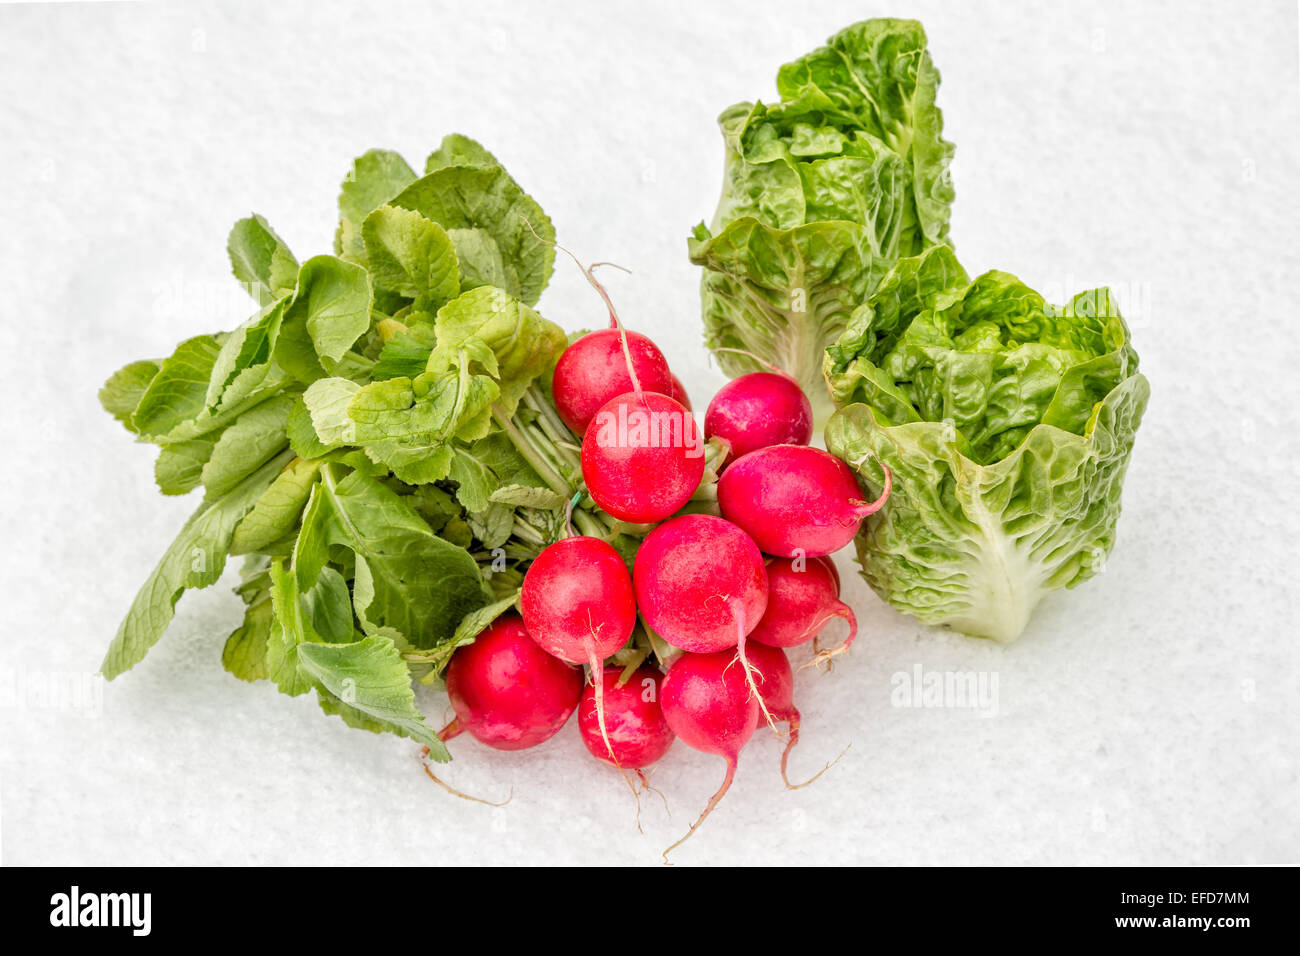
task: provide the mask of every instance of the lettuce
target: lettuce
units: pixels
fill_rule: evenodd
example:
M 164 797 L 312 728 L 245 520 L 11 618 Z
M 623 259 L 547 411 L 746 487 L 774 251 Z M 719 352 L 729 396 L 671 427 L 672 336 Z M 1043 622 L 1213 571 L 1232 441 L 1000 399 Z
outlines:
M 854 466 L 863 482 L 878 491 L 888 465 L 895 480 L 888 504 L 866 524 L 856 544 L 867 583 L 890 604 L 928 623 L 945 624 L 972 635 L 1010 642 L 1021 634 L 1040 599 L 1051 590 L 1075 586 L 1098 572 L 1113 545 L 1124 476 L 1149 392 L 1125 324 L 1106 288 L 1082 292 L 1064 307 L 1054 307 L 1014 277 L 994 270 L 971 281 L 948 247 L 938 246 L 901 261 L 854 314 L 839 338 L 826 352 L 824 370 L 837 407 L 825 433 L 828 448 Z
M 706 339 L 725 371 L 734 376 L 761 367 L 744 351 L 793 375 L 811 397 L 820 422 L 831 412 L 821 375 L 821 352 L 842 330 L 852 312 L 877 285 L 895 261 L 946 241 L 953 192 L 947 172 L 954 147 L 942 138 L 942 118 L 934 100 L 940 77 L 927 52 L 924 30 L 913 20 L 873 19 L 851 26 L 832 37 L 826 46 L 780 68 L 777 79 L 780 104 L 740 103 L 723 112 L 719 120 L 726 147 L 723 191 L 710 229 L 701 223 L 688 243 L 692 261 L 704 267 L 702 294 Z

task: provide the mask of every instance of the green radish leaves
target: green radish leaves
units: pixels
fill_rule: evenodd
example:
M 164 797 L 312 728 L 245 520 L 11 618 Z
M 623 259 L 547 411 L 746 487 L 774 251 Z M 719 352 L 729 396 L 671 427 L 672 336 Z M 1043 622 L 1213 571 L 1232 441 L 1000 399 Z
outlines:
M 102 665 L 104 676 L 110 679 L 126 671 L 140 661 L 161 636 L 173 615 L 176 602 L 185 590 L 207 587 L 216 582 L 224 568 L 231 538 L 238 523 L 269 485 L 291 455 L 286 452 L 262 466 L 221 497 L 205 499 L 181 530 L 137 595 L 110 646 Z
M 203 489 L 203 500 L 138 594 L 103 662 L 105 676 L 115 677 L 140 661 L 162 634 L 183 591 L 215 583 L 229 555 L 245 555 L 243 622 L 229 632 L 220 655 L 223 666 L 242 681 L 268 680 L 287 695 L 315 692 L 323 710 L 358 728 L 396 733 L 424 744 L 436 760 L 449 756 L 417 708 L 411 680 L 436 681 L 456 647 L 469 642 L 514 599 L 525 562 L 562 530 L 565 506 L 579 483 L 575 443 L 541 391 L 567 338 L 532 308 L 551 274 L 553 230 L 548 218 L 487 150 L 467 137 L 452 135 L 429 157 L 421 177 L 396 153 L 375 149 L 356 159 L 340 190 L 334 253 L 298 260 L 266 220 L 256 214 L 236 223 L 226 242 L 233 273 L 257 303 L 257 311 L 234 331 L 189 337 L 164 359 L 133 362 L 110 377 L 99 394 L 105 409 L 140 439 L 159 446 L 156 481 L 166 495 Z

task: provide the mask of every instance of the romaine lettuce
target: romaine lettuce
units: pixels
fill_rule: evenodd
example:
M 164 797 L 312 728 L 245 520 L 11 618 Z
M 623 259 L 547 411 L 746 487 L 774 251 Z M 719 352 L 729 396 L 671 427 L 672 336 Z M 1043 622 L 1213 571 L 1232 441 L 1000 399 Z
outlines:
M 780 68 L 777 79 L 779 105 L 740 103 L 724 111 L 719 120 L 726 146 L 723 192 L 710 230 L 701 222 L 689 243 L 692 261 L 705 267 L 702 291 L 706 339 L 725 371 L 734 376 L 761 367 L 745 351 L 792 374 L 810 396 L 820 422 L 831 412 L 819 365 L 823 349 L 838 336 L 853 309 L 872 291 L 895 260 L 946 241 L 952 191 L 947 170 L 954 147 L 941 137 L 942 117 L 934 102 L 939 76 L 927 53 L 924 30 L 913 20 L 873 19 L 851 26 L 832 37 L 826 46 Z
M 1020 636 L 1040 598 L 1051 590 L 1078 585 L 1098 571 L 1114 542 L 1123 479 L 1149 392 L 1126 326 L 1106 288 L 1082 292 L 1064 307 L 1054 307 L 1011 275 L 991 271 L 971 282 L 948 247 L 940 246 L 901 261 L 853 316 L 837 342 L 826 351 L 825 371 L 838 411 L 827 424 L 827 447 L 852 465 L 866 485 L 880 488 L 883 464 L 893 471 L 893 492 L 885 508 L 868 520 L 856 543 L 866 580 L 886 601 L 928 623 L 947 624 L 968 634 L 1008 641 Z

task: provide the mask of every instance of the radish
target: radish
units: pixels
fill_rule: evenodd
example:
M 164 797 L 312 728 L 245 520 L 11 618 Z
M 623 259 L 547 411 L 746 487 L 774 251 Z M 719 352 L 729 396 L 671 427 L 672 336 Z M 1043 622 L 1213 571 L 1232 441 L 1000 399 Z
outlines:
M 688 747 L 724 757 L 727 768 L 723 782 L 685 836 L 664 851 L 665 863 L 669 853 L 692 835 L 725 795 L 734 778 L 739 753 L 752 736 L 759 720 L 759 701 L 752 693 L 744 669 L 738 666 L 738 656 L 730 651 L 708 654 L 684 653 L 673 663 L 663 681 L 661 692 L 661 703 L 664 717 L 672 730 Z
M 693 407 L 686 389 L 678 377 L 674 374 L 670 373 L 672 388 L 667 394 L 672 398 L 680 403 L 689 411 L 693 411 Z
M 684 406 L 666 395 L 651 391 L 621 393 L 599 409 L 586 429 L 581 448 L 581 470 L 588 492 L 595 503 L 616 519 L 633 523 L 646 523 L 664 520 L 683 507 L 697 490 L 705 470 L 704 445 L 697 423 Z
M 563 726 L 578 704 L 583 685 L 582 671 L 545 652 L 531 639 L 519 615 L 510 612 L 499 617 L 470 644 L 455 651 L 446 671 L 446 689 L 457 716 L 438 735 L 445 741 L 465 731 L 484 744 L 500 750 L 519 750 L 535 746 L 549 739 Z
M 758 681 L 764 704 L 777 721 L 788 723 L 788 739 L 781 758 L 781 775 L 788 789 L 797 789 L 806 786 L 820 777 L 832 764 L 828 765 L 808 780 L 797 784 L 791 784 L 787 770 L 790 752 L 798 744 L 801 718 L 800 713 L 793 703 L 794 674 L 784 649 L 754 643 L 750 648 L 750 662 L 760 676 Z
M 637 613 L 631 578 L 623 558 L 608 542 L 593 537 L 575 536 L 560 540 L 543 549 L 527 570 L 521 587 L 520 606 L 525 630 L 543 651 L 569 664 L 589 664 L 595 688 L 595 708 L 602 737 L 606 734 L 602 682 L 596 682 L 604 660 L 626 645 L 635 625 Z M 607 750 L 617 763 L 610 740 L 606 739 Z
M 831 575 L 834 581 L 836 595 L 838 598 L 841 588 L 841 578 L 837 567 L 831 556 L 816 556 L 812 560 L 824 566 Z
M 712 515 L 688 514 L 663 523 L 649 533 L 636 553 L 633 572 L 637 603 L 649 628 L 674 646 L 693 653 L 710 653 L 736 648 L 741 669 L 757 698 L 758 693 L 747 657 L 746 639 L 763 615 L 769 598 L 764 560 L 754 541 L 732 523 Z M 759 700 L 763 719 L 774 726 L 774 719 Z
M 784 650 L 761 644 L 756 644 L 750 647 L 751 663 L 761 676 L 759 684 L 764 703 L 777 722 L 787 723 L 789 736 L 781 761 L 781 774 L 788 788 L 794 789 L 787 775 L 788 754 L 798 742 L 801 716 L 793 703 L 794 674 Z
M 796 381 L 788 375 L 771 372 L 753 372 L 734 379 L 717 392 L 706 410 L 704 425 L 706 439 L 717 437 L 729 442 L 731 450 L 728 460 L 735 460 L 756 449 L 779 444 L 809 445 L 813 432 L 813 415 L 810 401 Z
M 650 339 L 639 333 L 610 328 L 592 332 L 578 339 L 565 350 L 556 364 L 552 384 L 552 393 L 556 409 L 563 421 L 578 435 L 582 436 L 599 409 L 615 397 L 635 389 L 637 383 L 642 390 L 672 395 L 674 380 L 663 354 Z M 628 370 L 629 356 L 636 382 Z M 623 347 L 622 334 L 626 335 L 627 355 Z
M 882 508 L 889 496 L 892 476 L 886 467 L 882 494 L 873 502 L 867 502 L 852 472 L 843 461 L 826 451 L 802 445 L 785 444 L 763 447 L 736 460 L 722 473 L 717 488 L 720 513 L 746 531 L 766 554 L 783 557 L 829 555 L 851 542 L 864 518 Z
M 757 625 L 768 603 L 767 577 L 762 555 L 752 539 L 733 523 L 711 515 L 686 514 L 662 523 L 647 535 L 637 552 L 632 572 L 637 603 L 649 627 L 674 646 L 693 653 L 708 653 L 731 649 Z
M 827 558 L 800 559 L 773 558 L 768 560 L 766 567 L 769 584 L 769 601 L 763 617 L 750 635 L 751 641 L 777 648 L 795 647 L 815 637 L 831 619 L 841 617 L 849 624 L 849 635 L 834 651 L 819 652 L 813 660 L 821 661 L 848 650 L 856 635 L 857 623 L 853 610 L 838 597 L 838 578 Z
M 637 621 L 632 581 L 624 560 L 610 544 L 596 537 L 574 536 L 556 542 L 543 549 L 530 565 L 521 587 L 520 606 L 525 629 L 542 650 L 568 663 L 596 665 L 625 646 Z
M 597 759 L 640 772 L 663 757 L 675 738 L 664 716 L 660 701 L 662 676 L 656 668 L 642 665 L 625 683 L 618 683 L 623 668 L 612 666 L 601 668 L 607 735 L 601 732 L 596 706 L 599 686 L 593 681 L 584 692 L 578 708 L 578 725 L 585 747 Z

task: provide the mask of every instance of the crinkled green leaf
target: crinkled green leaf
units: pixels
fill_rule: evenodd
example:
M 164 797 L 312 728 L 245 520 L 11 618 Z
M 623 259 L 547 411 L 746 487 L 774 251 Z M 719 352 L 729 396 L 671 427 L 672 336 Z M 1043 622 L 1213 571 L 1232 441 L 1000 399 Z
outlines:
M 319 358 L 337 362 L 369 327 L 371 318 L 371 289 L 369 274 L 358 265 L 330 256 L 316 256 L 304 263 L 299 274 L 296 294 L 285 321 L 303 322 Z
M 410 328 L 395 333 L 383 346 L 372 372 L 372 380 L 379 381 L 401 377 L 413 379 L 426 370 L 430 354 L 436 342 L 431 329 Z
M 450 366 L 454 353 L 464 352 L 486 369 L 500 384 L 499 404 L 506 417 L 512 415 L 527 388 L 553 366 L 568 344 L 563 330 L 501 290 L 482 287 L 463 294 L 439 310 L 435 326 L 437 341 L 436 359 L 442 356 Z
M 359 642 L 343 644 L 303 644 L 298 647 L 299 666 L 338 702 L 367 715 L 387 729 L 425 745 L 434 759 L 449 760 L 444 746 L 416 706 L 409 668 L 392 641 L 381 637 L 367 637 Z
M 239 403 L 267 383 L 278 386 L 281 376 L 272 369 L 271 357 L 289 299 L 282 298 L 269 305 L 225 339 L 214 362 L 209 381 L 205 404 L 211 411 Z
M 863 21 L 838 32 L 825 46 L 780 68 L 776 83 L 789 119 L 818 118 L 822 124 L 842 130 L 861 131 L 880 140 L 904 160 L 910 180 L 904 193 L 908 209 L 899 255 L 912 255 L 946 238 L 953 192 L 948 173 L 954 146 L 942 138 L 942 115 L 935 102 L 940 77 L 927 51 L 925 31 L 917 21 L 879 18 Z
M 499 162 L 489 151 L 476 141 L 464 135 L 452 133 L 444 137 L 438 149 L 432 152 L 427 158 L 425 168 L 426 175 L 446 166 L 466 165 L 471 166 L 502 166 Z
M 340 220 L 335 242 L 335 253 L 354 262 L 364 262 L 365 250 L 362 229 L 365 219 L 375 208 L 386 203 L 417 178 L 414 172 L 398 153 L 386 150 L 374 149 L 357 158 L 341 187 L 339 201 Z
M 143 360 L 128 364 L 111 375 L 99 392 L 99 399 L 103 407 L 129 430 L 133 432 L 138 431 L 132 421 L 134 412 L 160 369 L 160 363 L 150 360 Z
M 467 614 L 459 623 L 452 636 L 432 651 L 417 655 L 419 660 L 432 665 L 432 669 L 424 679 L 424 683 L 432 683 L 444 670 L 455 650 L 471 643 L 498 618 L 516 606 L 520 596 L 516 590 Z
M 104 677 L 112 679 L 138 663 L 161 636 L 173 616 L 176 601 L 185 590 L 210 586 L 219 578 L 224 567 L 231 537 L 237 524 L 269 485 L 292 453 L 286 452 L 269 462 L 221 497 L 205 499 L 175 539 L 137 595 L 111 644 L 101 667 Z
M 229 552 L 236 555 L 262 551 L 294 530 L 310 495 L 311 490 L 319 476 L 320 462 L 295 458 L 276 477 L 237 526 L 231 540 Z
M 242 681 L 253 681 L 266 679 L 270 676 L 267 662 L 269 638 L 273 621 L 273 608 L 269 589 L 259 589 L 248 596 L 244 620 L 229 636 L 223 648 L 222 663 L 226 670 Z
M 367 267 L 377 287 L 417 300 L 434 310 L 456 296 L 460 290 L 459 266 L 451 239 L 443 228 L 415 211 L 382 205 L 368 215 L 363 225 Z
M 828 414 L 830 404 L 822 374 L 822 350 L 842 332 L 854 308 L 877 286 L 888 264 L 875 253 L 869 229 L 851 222 L 818 222 L 780 230 L 748 218 L 733 222 L 715 237 L 702 230 L 690 244 L 691 260 L 706 267 L 703 280 L 706 339 L 727 374 L 737 375 L 763 367 L 752 359 L 727 349 L 739 349 L 786 371 L 800 383 L 820 420 Z
M 202 473 L 213 452 L 218 436 L 213 435 L 190 440 L 170 442 L 161 447 L 155 465 L 155 480 L 161 492 L 167 495 L 180 495 L 189 493 L 202 482 Z
M 309 413 L 311 425 L 320 443 L 330 448 L 355 442 L 357 438 L 356 423 L 349 417 L 348 407 L 363 387 L 343 378 L 318 379 L 303 394 L 303 403 Z
M 493 236 L 484 229 L 472 228 L 454 228 L 448 230 L 448 236 L 454 244 L 457 256 L 459 273 L 459 283 L 463 289 L 483 287 L 516 290 L 520 287 L 517 274 Z
M 952 193 L 948 172 L 953 146 L 942 138 L 942 118 L 934 100 L 940 78 L 929 57 L 921 24 L 908 20 L 872 19 L 845 28 L 823 47 L 780 68 L 777 81 L 780 103 L 739 103 L 718 118 L 726 146 L 723 191 L 710 229 L 699 225 L 689 245 L 692 261 L 705 267 L 702 294 L 706 341 L 732 376 L 762 368 L 762 364 L 729 349 L 752 353 L 794 375 L 813 403 L 816 422 L 823 422 L 831 410 L 821 378 L 821 350 L 839 337 L 854 311 L 898 259 L 946 242 Z
M 221 433 L 202 469 L 202 481 L 209 495 L 223 495 L 267 461 L 281 453 L 287 446 L 286 421 L 295 397 L 288 395 L 280 395 L 267 400 L 244 414 Z
M 299 266 L 288 247 L 262 216 L 254 214 L 238 221 L 232 229 L 227 242 L 227 248 L 235 276 L 261 304 L 267 305 L 293 293 Z
M 892 472 L 893 494 L 857 537 L 858 554 L 868 583 L 891 604 L 929 623 L 947 624 L 972 635 L 1012 641 L 1022 632 L 1039 600 L 1052 590 L 1074 586 L 1097 572 L 1113 545 L 1123 478 L 1149 392 L 1122 319 L 1105 289 L 1082 293 L 1065 307 L 1052 306 L 1012 276 L 992 271 L 970 282 L 947 250 L 934 249 L 915 260 L 904 260 L 865 304 L 826 359 L 827 374 L 840 409 L 828 423 L 826 447 L 850 463 L 874 495 L 882 490 L 885 465 Z
M 293 565 L 303 588 L 312 586 L 322 567 L 329 563 L 331 547 L 343 547 L 366 560 L 374 582 L 374 598 L 367 611 L 375 624 L 393 626 L 419 648 L 431 647 L 450 637 L 456 621 L 485 602 L 475 562 L 467 552 L 436 536 L 415 510 L 403 498 L 374 479 L 355 471 L 339 480 L 331 472 L 337 466 L 327 465 L 305 511 Z
M 364 453 L 371 461 L 388 469 L 401 481 L 413 485 L 419 485 L 444 479 L 448 476 L 454 455 L 453 446 L 441 440 L 424 440 L 416 438 L 404 441 L 372 441 L 365 444 Z
M 456 165 L 438 168 L 410 185 L 391 200 L 391 204 L 416 211 L 446 229 L 457 247 L 458 259 L 467 259 L 462 254 L 463 235 L 458 230 L 482 230 L 499 248 L 505 274 L 501 286 L 530 305 L 535 305 L 553 270 L 554 250 L 548 243 L 554 241 L 554 227 L 538 204 L 520 188 L 502 167 Z M 476 281 L 462 272 L 462 289 Z M 481 243 L 482 236 L 475 236 L 473 242 Z
M 141 396 L 132 416 L 132 426 L 142 437 L 155 438 L 166 435 L 178 426 L 195 418 L 205 410 L 207 392 L 213 366 L 224 338 L 212 335 L 200 335 L 183 341 L 171 356 L 165 359 Z

